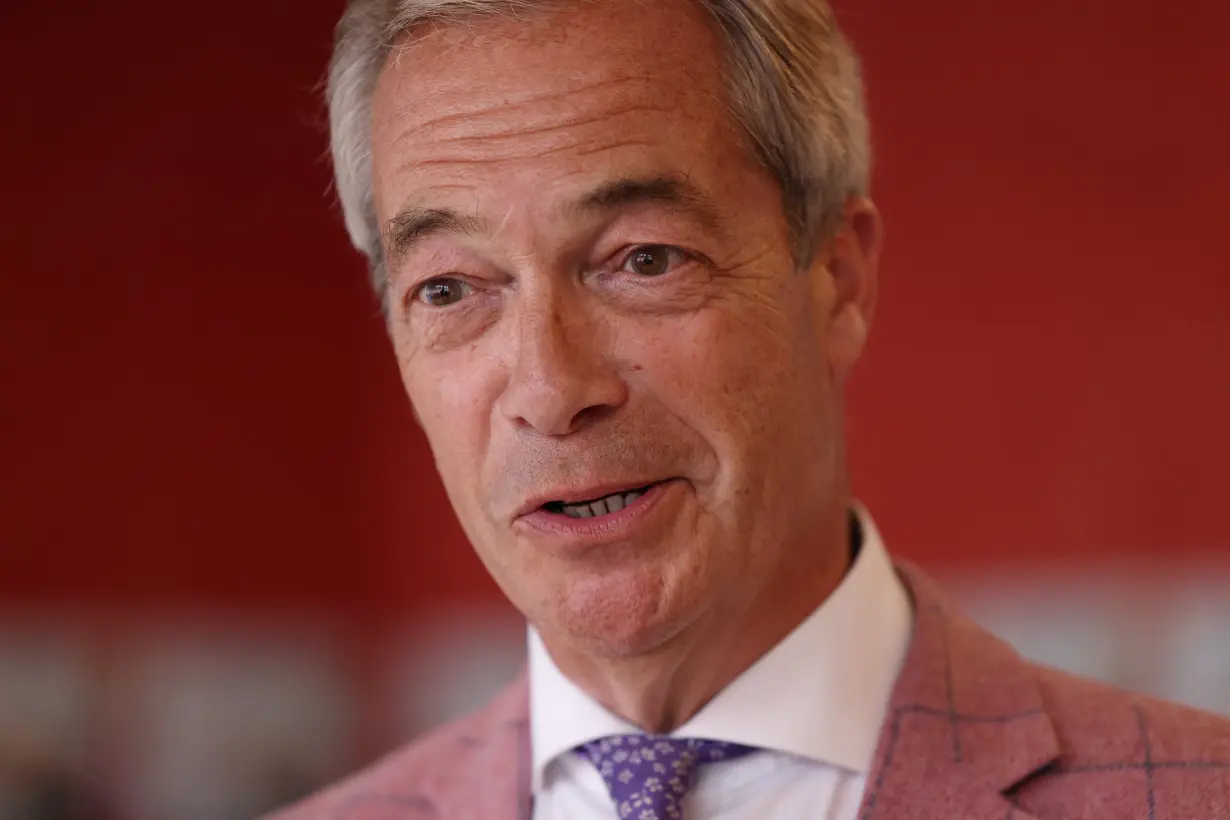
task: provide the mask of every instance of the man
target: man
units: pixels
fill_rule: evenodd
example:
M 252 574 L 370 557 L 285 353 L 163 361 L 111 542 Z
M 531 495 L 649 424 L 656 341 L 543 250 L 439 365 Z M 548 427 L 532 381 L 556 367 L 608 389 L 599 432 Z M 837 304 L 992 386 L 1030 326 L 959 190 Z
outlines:
M 356 0 L 340 24 L 329 89 L 336 178 L 351 238 L 368 255 L 405 385 L 464 530 L 495 580 L 531 624 L 528 673 L 476 715 L 430 734 L 364 772 L 279 816 L 287 820 L 405 818 L 956 818 L 1230 818 L 1230 725 L 1221 719 L 1035 667 L 958 615 L 917 570 L 892 564 L 868 514 L 851 499 L 843 454 L 842 388 L 863 347 L 876 300 L 881 221 L 868 196 L 869 153 L 857 63 L 822 0 Z

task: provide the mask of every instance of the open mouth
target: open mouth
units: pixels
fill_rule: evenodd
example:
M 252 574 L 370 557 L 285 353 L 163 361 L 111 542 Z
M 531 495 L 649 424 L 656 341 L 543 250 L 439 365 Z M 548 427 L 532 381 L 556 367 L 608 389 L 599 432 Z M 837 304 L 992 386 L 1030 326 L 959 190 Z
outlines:
M 598 498 L 574 503 L 567 503 L 560 501 L 549 502 L 543 505 L 543 509 L 552 513 L 565 515 L 571 518 L 591 518 L 600 517 L 621 511 L 650 489 L 654 485 L 646 485 L 641 487 L 615 493 Z

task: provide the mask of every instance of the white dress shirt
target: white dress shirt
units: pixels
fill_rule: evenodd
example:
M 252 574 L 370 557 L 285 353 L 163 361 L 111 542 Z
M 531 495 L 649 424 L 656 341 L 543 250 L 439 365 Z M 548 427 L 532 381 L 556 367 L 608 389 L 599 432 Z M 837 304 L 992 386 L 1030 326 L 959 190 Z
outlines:
M 748 756 L 699 766 L 684 809 L 689 820 L 793 820 L 849 820 L 856 817 L 890 697 L 910 640 L 913 616 L 909 600 L 869 515 L 858 507 L 862 546 L 839 588 L 785 638 L 737 678 L 672 735 L 727 741 L 763 749 Z M 529 629 L 529 659 L 534 820 L 616 820 L 617 814 L 601 776 L 591 763 L 570 752 L 576 745 L 600 737 L 641 731 L 605 709 L 563 675 L 552 661 L 535 630 Z

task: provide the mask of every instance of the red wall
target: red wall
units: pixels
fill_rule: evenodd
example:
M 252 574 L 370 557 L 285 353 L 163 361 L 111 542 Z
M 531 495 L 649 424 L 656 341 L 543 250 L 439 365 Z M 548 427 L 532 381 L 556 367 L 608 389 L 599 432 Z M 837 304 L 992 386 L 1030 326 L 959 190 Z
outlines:
M 105 4 L 11 4 L 2 31 L 5 270 L 0 285 L 0 603 L 334 610 L 363 617 L 410 609 L 443 597 L 495 595 L 461 536 L 406 407 L 358 259 L 349 251 L 332 205 L 317 92 L 338 2 L 197 4 L 119 0 Z M 878 154 L 876 194 L 890 227 L 882 297 L 872 348 L 852 389 L 851 434 L 856 481 L 897 551 L 931 565 L 985 566 L 1230 550 L 1230 520 L 1222 506 L 1230 455 L 1230 105 L 1230 6 L 1222 0 L 993 4 L 978 0 L 849 0 L 842 17 L 865 56 Z

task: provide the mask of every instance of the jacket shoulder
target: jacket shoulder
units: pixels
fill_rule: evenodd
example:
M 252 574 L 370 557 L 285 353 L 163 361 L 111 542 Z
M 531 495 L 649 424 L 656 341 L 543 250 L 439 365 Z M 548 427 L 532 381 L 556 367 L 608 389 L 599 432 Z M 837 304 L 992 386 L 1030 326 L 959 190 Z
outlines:
M 1169 701 L 1144 695 L 1045 667 L 1035 667 L 1040 690 L 1047 710 L 1053 720 L 1065 760 L 1074 765 L 1106 761 L 1101 759 L 1115 754 L 1121 760 L 1131 759 L 1131 751 L 1141 760 L 1147 751 L 1155 763 L 1165 759 L 1216 762 L 1230 767 L 1230 718 Z
M 1018 805 L 1042 818 L 1093 817 L 1108 799 L 1138 814 L 1124 816 L 1165 816 L 1185 818 L 1230 817 L 1230 718 L 1129 691 L 1044 667 L 1034 667 L 1045 709 L 1051 719 L 1060 750 L 1058 759 L 1017 788 Z
M 355 820 L 359 818 L 395 816 L 407 820 L 434 818 L 440 814 L 441 806 L 465 794 L 469 786 L 466 778 L 475 770 L 489 771 L 506 767 L 510 759 L 515 759 L 519 728 L 525 728 L 523 681 L 519 681 L 503 691 L 482 709 L 459 720 L 436 728 L 340 781 L 293 805 L 266 816 L 263 820 Z

